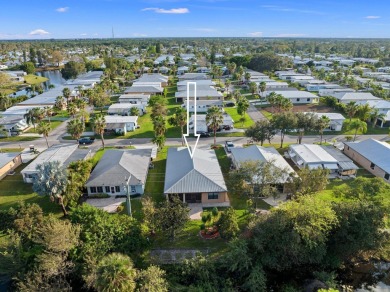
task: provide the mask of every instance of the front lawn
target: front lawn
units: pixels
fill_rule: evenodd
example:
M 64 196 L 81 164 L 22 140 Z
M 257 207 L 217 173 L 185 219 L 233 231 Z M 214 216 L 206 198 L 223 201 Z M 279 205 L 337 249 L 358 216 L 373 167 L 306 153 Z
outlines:
M 31 85 L 39 84 L 47 81 L 48 79 L 49 78 L 39 76 L 32 74 L 31 74 L 24 76 L 24 78 L 25 82 Z
M 50 121 L 51 130 L 54 130 L 55 129 L 62 124 L 62 121 Z M 37 133 L 36 129 L 33 128 L 35 127 L 31 127 L 26 131 L 23 133 Z
M 244 129 L 248 128 L 255 123 L 253 121 L 247 113 L 245 113 L 245 120 L 243 124 L 240 120 L 242 116 L 237 113 L 237 109 L 234 107 L 225 107 L 224 109 L 227 114 L 229 114 L 234 121 L 234 126 L 235 128 Z
M 0 137 L 0 143 L 3 142 L 20 142 L 33 141 L 41 138 L 39 137 L 21 136 L 13 136 L 9 137 Z

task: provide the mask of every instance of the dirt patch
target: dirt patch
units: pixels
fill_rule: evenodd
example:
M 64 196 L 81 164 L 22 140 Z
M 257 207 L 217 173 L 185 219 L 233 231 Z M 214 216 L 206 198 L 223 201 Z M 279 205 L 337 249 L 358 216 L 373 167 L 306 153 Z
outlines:
M 304 104 L 300 105 L 294 105 L 292 111 L 295 112 L 314 112 L 323 113 L 336 112 L 334 109 L 325 105 L 309 104 Z M 272 113 L 272 107 L 266 107 L 262 109 L 266 111 Z

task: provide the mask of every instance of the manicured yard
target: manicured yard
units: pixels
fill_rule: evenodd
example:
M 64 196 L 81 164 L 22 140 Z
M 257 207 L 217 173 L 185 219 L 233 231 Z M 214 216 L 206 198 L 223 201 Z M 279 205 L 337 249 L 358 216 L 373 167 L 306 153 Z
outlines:
M 40 139 L 40 137 L 36 137 L 22 136 L 13 136 L 9 137 L 0 137 L 0 143 L 3 142 L 18 142 L 29 141 L 33 141 L 39 139 Z
M 15 207 L 18 203 L 22 201 L 26 203 L 36 203 L 42 208 L 45 213 L 54 213 L 58 215 L 62 214 L 60 206 L 50 202 L 49 197 L 42 197 L 33 192 L 32 188 L 32 184 L 24 183 L 22 176 L 19 172 L 27 165 L 22 165 L 16 169 L 16 174 L 14 175 L 7 176 L 0 181 L 0 210 L 6 210 L 11 207 Z
M 244 129 L 248 128 L 255 123 L 253 121 L 247 113 L 245 113 L 245 121 L 243 124 L 240 120 L 241 117 L 242 116 L 237 113 L 237 109 L 234 107 L 225 107 L 224 109 L 227 114 L 229 114 L 234 121 L 234 126 L 235 128 Z
M 31 74 L 24 76 L 25 82 L 31 85 L 39 84 L 47 81 L 48 79 L 48 78 L 35 75 Z
M 56 128 L 61 125 L 62 121 L 51 121 L 50 123 L 51 125 L 51 129 L 54 130 Z M 36 129 L 33 128 L 35 127 L 31 127 L 26 131 L 23 133 L 37 133 Z
M 0 148 L 0 153 L 16 152 L 22 151 L 24 149 L 18 148 Z

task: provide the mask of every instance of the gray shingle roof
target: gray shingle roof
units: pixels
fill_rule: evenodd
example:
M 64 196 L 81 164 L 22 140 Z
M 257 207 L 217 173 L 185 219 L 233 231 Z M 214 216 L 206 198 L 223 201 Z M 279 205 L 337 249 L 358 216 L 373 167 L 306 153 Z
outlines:
M 171 194 L 182 193 L 221 192 L 226 192 L 227 190 L 223 176 L 214 150 L 210 150 L 196 149 L 192 160 L 186 147 L 182 147 L 180 148 L 170 148 L 168 151 L 166 171 L 164 189 L 164 193 L 173 193 Z
M 92 172 L 90 177 L 85 186 L 117 185 L 121 185 L 125 183 L 125 179 L 130 178 L 130 185 L 132 184 L 145 183 L 149 167 L 152 149 L 132 149 L 130 150 L 106 150 L 106 151 L 95 168 Z

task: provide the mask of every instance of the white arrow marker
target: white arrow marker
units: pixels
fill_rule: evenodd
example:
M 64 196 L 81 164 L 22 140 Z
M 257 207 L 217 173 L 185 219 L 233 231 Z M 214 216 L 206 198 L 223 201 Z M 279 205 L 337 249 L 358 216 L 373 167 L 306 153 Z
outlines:
M 196 92 L 196 82 L 188 82 L 187 85 L 187 133 L 183 135 L 187 148 L 192 159 L 196 149 L 200 136 L 197 132 L 197 121 L 196 117 L 197 117 Z M 194 134 L 195 138 L 196 136 L 196 142 L 192 150 L 189 144 L 188 145 L 187 137 L 189 137 L 190 129 L 189 125 L 190 121 L 190 114 L 189 116 L 190 110 L 190 85 L 194 85 L 194 112 L 192 116 L 193 118 L 193 122 L 194 128 L 193 126 Z

